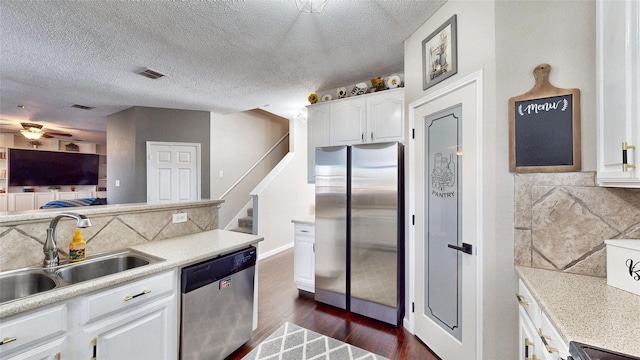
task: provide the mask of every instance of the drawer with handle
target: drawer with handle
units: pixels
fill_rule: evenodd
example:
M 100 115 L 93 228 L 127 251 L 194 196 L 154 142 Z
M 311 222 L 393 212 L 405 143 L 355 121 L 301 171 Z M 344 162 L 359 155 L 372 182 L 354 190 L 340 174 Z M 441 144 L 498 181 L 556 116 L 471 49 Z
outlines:
M 310 236 L 314 236 L 315 234 L 315 227 L 314 225 L 304 224 L 296 224 L 295 227 L 295 235 Z
M 541 325 L 539 330 L 539 334 L 542 344 L 541 349 L 545 359 L 550 360 L 555 360 L 566 359 L 569 354 L 568 346 L 566 345 L 559 334 L 551 323 L 547 316 L 542 311 L 541 316 Z
M 540 327 L 540 314 L 541 310 L 537 302 L 532 295 L 528 289 L 520 279 L 519 281 L 519 288 L 518 292 L 516 296 L 519 306 L 523 308 L 536 327 Z
M 127 284 L 91 295 L 84 297 L 86 312 L 83 317 L 83 323 L 87 323 L 103 316 L 156 298 L 161 295 L 174 291 L 176 278 L 175 272 L 171 271 Z
M 21 314 L 16 318 L 3 319 L 0 325 L 0 357 L 4 358 L 5 354 L 36 345 L 41 342 L 63 334 L 67 331 L 67 304 L 56 306 L 26 314 Z

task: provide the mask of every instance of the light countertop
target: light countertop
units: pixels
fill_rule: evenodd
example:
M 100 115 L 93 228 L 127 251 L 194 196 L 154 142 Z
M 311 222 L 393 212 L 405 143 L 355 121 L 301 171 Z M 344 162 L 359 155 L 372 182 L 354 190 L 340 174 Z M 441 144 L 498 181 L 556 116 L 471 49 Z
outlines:
M 640 327 L 638 321 L 640 317 L 640 296 L 606 285 L 606 278 L 587 276 L 533 268 L 516 266 L 516 270 L 522 280 L 539 304 L 542 310 L 553 324 L 567 344 L 571 341 L 575 341 L 640 357 Z
M 62 287 L 18 300 L 0 305 L 0 319 L 34 309 L 110 287 L 120 285 L 125 282 L 161 272 L 179 268 L 226 253 L 232 252 L 264 240 L 259 236 L 216 229 L 199 233 L 138 245 L 131 248 L 166 260 L 100 278 Z
M 292 223 L 296 224 L 302 224 L 315 225 L 315 216 L 311 215 L 307 215 L 309 216 L 302 216 L 298 218 L 291 220 Z

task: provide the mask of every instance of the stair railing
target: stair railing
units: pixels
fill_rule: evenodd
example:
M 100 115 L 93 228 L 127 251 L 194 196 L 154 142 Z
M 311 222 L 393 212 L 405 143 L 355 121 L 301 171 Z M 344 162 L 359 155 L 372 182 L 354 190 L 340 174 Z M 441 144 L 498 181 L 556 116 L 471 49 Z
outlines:
M 236 187 L 258 166 L 286 139 L 289 137 L 289 132 L 287 132 L 258 160 L 233 184 L 220 196 L 220 199 L 223 199 Z

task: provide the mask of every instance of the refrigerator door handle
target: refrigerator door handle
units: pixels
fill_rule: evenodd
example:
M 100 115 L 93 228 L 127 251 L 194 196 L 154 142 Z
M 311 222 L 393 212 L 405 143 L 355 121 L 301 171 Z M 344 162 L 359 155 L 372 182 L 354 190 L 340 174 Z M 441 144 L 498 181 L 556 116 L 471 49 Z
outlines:
M 449 244 L 447 246 L 452 249 L 463 252 L 467 254 L 472 254 L 473 252 L 473 246 L 470 244 L 466 243 L 462 243 L 462 246 L 460 247 L 455 245 Z

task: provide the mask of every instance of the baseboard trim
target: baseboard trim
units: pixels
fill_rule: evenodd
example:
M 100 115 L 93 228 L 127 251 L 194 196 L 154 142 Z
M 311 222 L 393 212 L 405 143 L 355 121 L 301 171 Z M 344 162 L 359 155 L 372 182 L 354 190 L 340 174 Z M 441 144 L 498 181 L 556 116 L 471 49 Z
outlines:
M 267 258 L 289 249 L 293 248 L 294 244 L 293 242 L 290 243 L 283 246 L 269 251 L 264 253 L 259 253 L 258 256 L 258 260 L 266 259 Z

